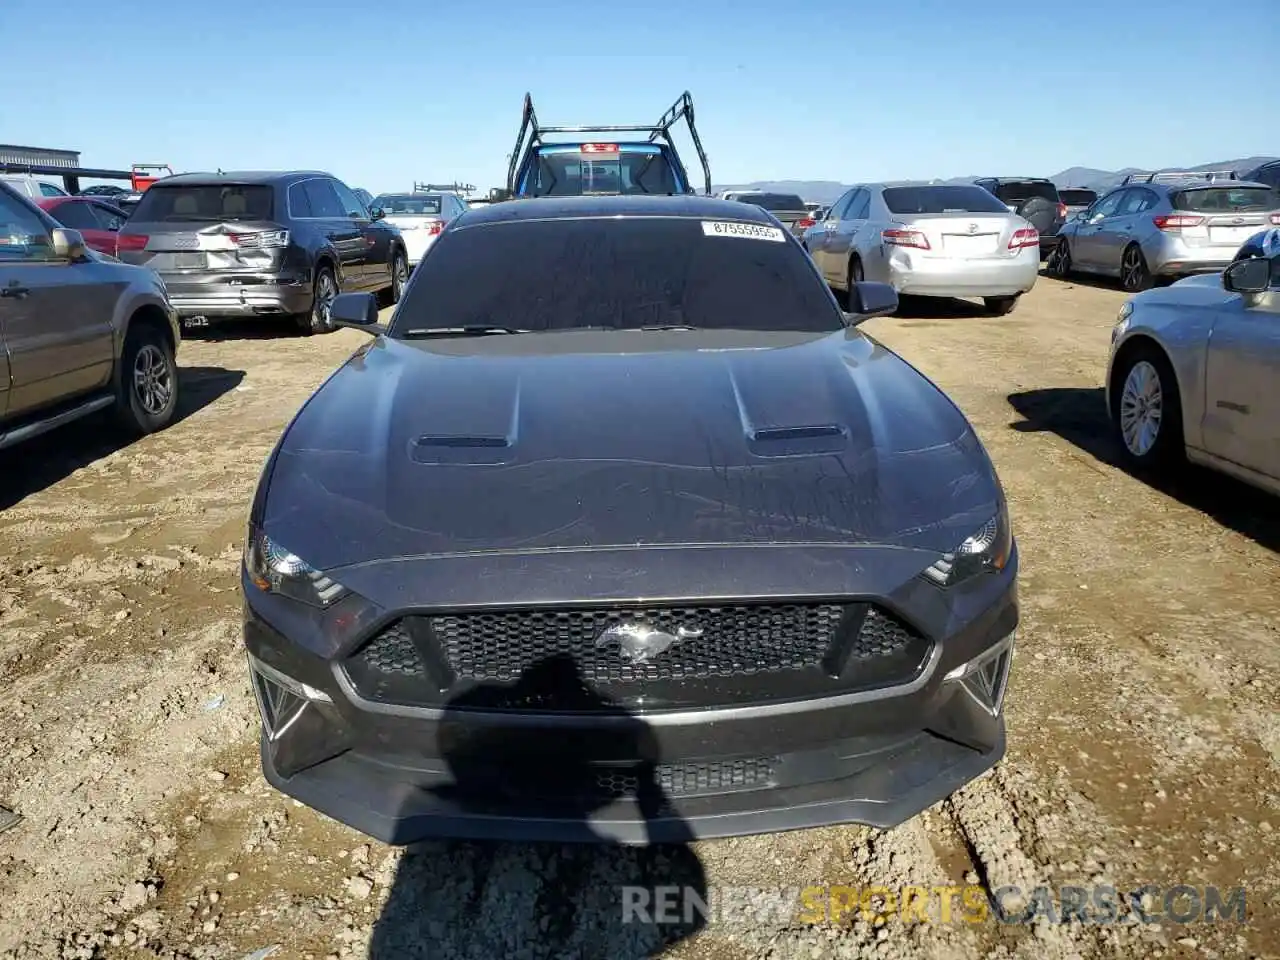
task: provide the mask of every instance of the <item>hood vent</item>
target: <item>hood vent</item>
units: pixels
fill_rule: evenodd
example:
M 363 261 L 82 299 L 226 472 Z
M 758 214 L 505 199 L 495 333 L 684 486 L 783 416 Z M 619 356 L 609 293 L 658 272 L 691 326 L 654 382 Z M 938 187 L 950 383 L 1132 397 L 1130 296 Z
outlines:
M 748 446 L 752 454 L 761 457 L 785 457 L 840 453 L 848 444 L 848 435 L 845 429 L 837 424 L 764 428 L 752 431 L 748 436 Z
M 507 463 L 512 445 L 511 438 L 505 436 L 483 435 L 422 435 L 411 443 L 411 458 L 416 462 L 426 464 L 469 464 L 487 465 Z

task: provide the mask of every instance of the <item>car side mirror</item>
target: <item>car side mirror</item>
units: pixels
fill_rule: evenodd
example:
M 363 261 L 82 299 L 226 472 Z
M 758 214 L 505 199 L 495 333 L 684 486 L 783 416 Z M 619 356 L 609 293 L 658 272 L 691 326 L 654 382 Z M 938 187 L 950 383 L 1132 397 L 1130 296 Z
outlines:
M 385 332 L 386 328 L 378 322 L 378 306 L 376 296 L 370 293 L 341 293 L 335 297 L 330 306 L 330 321 L 336 326 L 362 330 L 375 336 Z
M 898 309 L 899 299 L 895 288 L 889 284 L 877 282 L 863 281 L 852 284 L 848 299 L 850 310 L 845 313 L 846 324 L 852 328 L 869 319 L 894 313 Z
M 55 256 L 72 261 L 79 261 L 85 257 L 85 242 L 81 233 L 77 230 L 66 228 L 55 228 L 51 235 L 52 245 Z
M 1224 272 L 1222 286 L 1228 291 L 1246 294 L 1262 293 L 1268 289 L 1272 267 L 1270 259 L 1250 258 L 1234 262 Z
M 370 216 L 373 221 L 378 221 L 384 219 L 386 215 L 385 211 L 381 207 L 370 208 Z

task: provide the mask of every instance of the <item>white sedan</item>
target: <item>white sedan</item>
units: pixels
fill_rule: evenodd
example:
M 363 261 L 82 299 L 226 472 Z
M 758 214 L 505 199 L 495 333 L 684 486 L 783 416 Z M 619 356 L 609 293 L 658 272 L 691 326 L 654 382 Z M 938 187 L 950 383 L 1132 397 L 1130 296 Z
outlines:
M 375 197 L 370 205 L 373 210 L 380 211 L 386 222 L 400 230 L 404 241 L 410 270 L 416 266 L 448 223 L 465 211 L 467 205 L 459 196 L 446 192 L 433 193 L 387 193 Z

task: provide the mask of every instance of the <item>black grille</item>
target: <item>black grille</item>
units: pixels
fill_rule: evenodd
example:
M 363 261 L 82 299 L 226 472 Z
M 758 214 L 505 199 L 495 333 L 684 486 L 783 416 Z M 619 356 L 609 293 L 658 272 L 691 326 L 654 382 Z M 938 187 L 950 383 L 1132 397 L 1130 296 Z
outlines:
M 871 604 L 822 602 L 709 606 L 495 611 L 405 617 L 387 626 L 345 664 L 354 687 L 367 699 L 393 703 L 441 705 L 466 692 L 465 706 L 512 709 L 592 711 L 588 701 L 602 696 L 623 705 L 656 709 L 754 703 L 809 697 L 907 682 L 920 672 L 931 646 L 926 638 L 885 611 Z M 628 662 L 616 641 L 602 644 L 597 640 L 607 627 L 635 621 L 674 635 L 683 628 L 688 637 L 646 662 Z M 573 676 L 559 675 L 554 685 L 510 684 L 530 676 L 536 665 L 571 663 Z

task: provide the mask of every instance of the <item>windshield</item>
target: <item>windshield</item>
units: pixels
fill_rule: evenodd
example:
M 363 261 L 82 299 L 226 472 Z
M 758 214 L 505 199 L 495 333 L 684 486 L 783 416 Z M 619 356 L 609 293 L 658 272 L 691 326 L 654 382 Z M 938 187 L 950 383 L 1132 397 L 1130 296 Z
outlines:
M 687 326 L 711 329 L 822 332 L 841 330 L 844 319 L 802 250 L 778 227 L 759 224 L 720 225 L 689 218 L 648 217 L 631 219 L 595 218 L 490 223 L 456 230 L 441 238 L 417 267 L 419 273 L 396 312 L 391 335 L 399 336 L 410 330 L 487 326 L 539 331 L 584 328 L 632 329 L 653 326 Z
M 266 185 L 217 184 L 201 185 L 152 186 L 144 192 L 131 219 L 135 222 L 253 220 L 271 220 L 273 213 L 273 187 Z
M 734 197 L 739 201 L 752 204 L 768 211 L 789 211 L 802 212 L 807 210 L 806 205 L 799 196 L 793 195 L 769 193 L 760 193 L 758 194 L 744 194 Z
M 1260 212 L 1280 207 L 1280 195 L 1275 191 L 1261 187 L 1212 187 L 1184 190 L 1172 194 L 1171 202 L 1174 209 L 1211 214 L 1215 212 Z
M 629 152 L 624 148 L 619 154 L 590 157 L 575 152 L 563 153 L 538 153 L 524 190 L 527 195 L 550 196 L 641 194 L 669 195 L 678 192 L 673 170 L 667 158 L 659 152 Z
M 1041 198 L 1055 203 L 1059 202 L 1060 196 L 1059 192 L 1053 183 L 1045 181 L 1011 181 L 997 183 L 995 190 L 995 195 L 1007 204 L 1016 204 L 1032 198 Z
M 1063 189 L 1059 191 L 1059 199 L 1065 204 L 1069 206 L 1086 206 L 1090 205 L 1097 200 L 1098 194 L 1094 191 L 1086 189 Z
M 930 185 L 929 186 L 886 187 L 882 192 L 884 202 L 890 212 L 896 215 L 938 214 L 945 213 L 1008 213 L 1006 206 L 988 191 L 975 185 Z
M 373 200 L 371 207 L 380 208 L 388 215 L 424 215 L 435 216 L 441 213 L 442 200 L 439 196 L 425 195 L 380 195 Z

